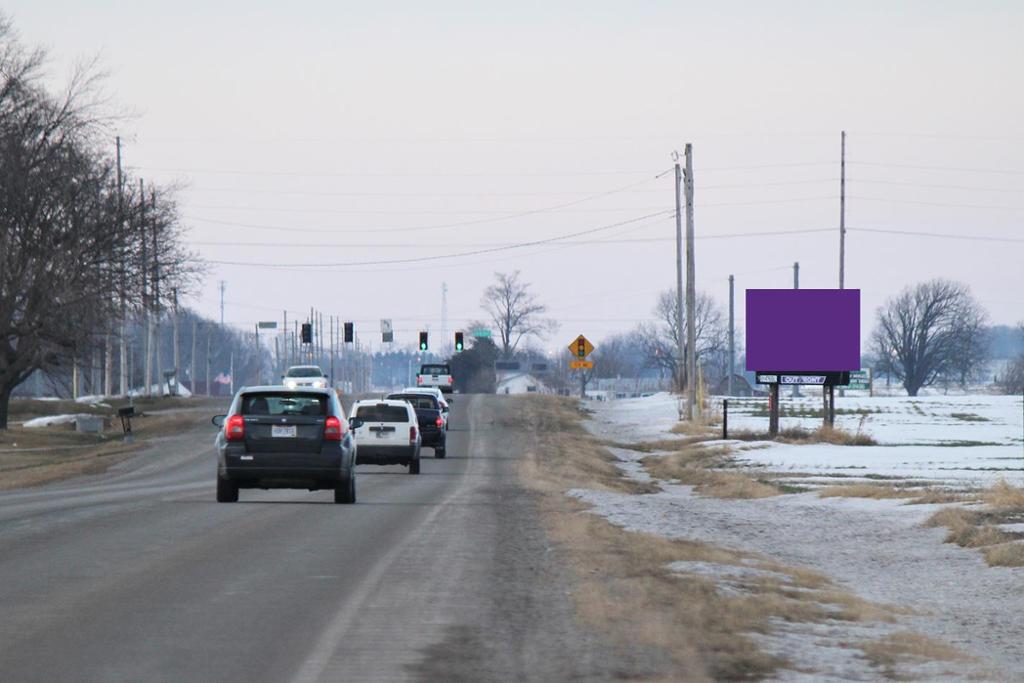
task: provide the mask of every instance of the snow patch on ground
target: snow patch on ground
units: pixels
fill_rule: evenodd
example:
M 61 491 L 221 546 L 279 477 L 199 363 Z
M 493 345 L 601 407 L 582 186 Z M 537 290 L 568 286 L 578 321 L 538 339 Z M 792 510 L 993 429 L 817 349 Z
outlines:
M 42 417 L 31 419 L 23 423 L 23 426 L 29 428 L 37 428 L 64 425 L 65 424 L 72 424 L 76 422 L 81 418 L 93 418 L 93 415 L 86 413 L 80 414 L 66 414 Z
M 758 553 L 783 565 L 812 568 L 832 578 L 838 585 L 870 601 L 913 608 L 914 614 L 900 617 L 896 624 L 835 622 L 821 624 L 779 623 L 773 633 L 751 635 L 766 651 L 786 657 L 795 667 L 779 674 L 782 681 L 875 680 L 881 676 L 852 644 L 908 630 L 943 641 L 1003 672 L 1024 671 L 1024 652 L 1018 645 L 1024 632 L 1019 610 L 1024 570 L 987 566 L 979 552 L 943 543 L 945 531 L 921 526 L 940 505 L 906 505 L 902 499 L 821 498 L 815 493 L 793 494 L 755 500 L 726 500 L 697 496 L 692 487 L 662 482 L 661 492 L 643 495 L 578 489 L 567 493 L 591 505 L 592 511 L 624 529 Z M 870 481 L 893 476 L 957 487 L 983 487 L 1002 477 L 1017 485 L 1024 483 L 1021 398 L 997 396 L 930 396 L 926 397 L 854 397 L 837 399 L 838 408 L 860 408 L 866 413 L 837 416 L 837 425 L 852 432 L 860 428 L 882 443 L 878 446 L 792 445 L 769 442 L 711 442 L 706 445 L 731 445 L 741 466 L 768 472 L 807 474 L 804 480 L 822 483 Z M 595 413 L 586 427 L 597 436 L 620 443 L 673 439 L 670 429 L 678 422 L 678 401 L 669 394 L 587 405 Z M 673 569 L 714 579 L 726 591 L 737 591 L 754 575 L 721 565 L 674 564 Z M 932 680 L 964 680 L 963 664 L 937 662 L 900 666 L 900 673 Z M 765 431 L 768 419 L 749 414 L 759 409 L 755 402 L 734 412 L 730 400 L 730 427 Z M 650 479 L 639 462 L 649 454 L 614 447 L 610 450 L 629 477 Z M 783 418 L 783 428 L 796 425 L 810 430 L 820 426 L 820 418 Z M 804 399 L 807 409 L 820 408 L 820 397 Z
M 177 397 L 187 398 L 192 396 L 192 392 L 184 385 L 178 383 L 177 388 Z M 133 397 L 140 397 L 146 394 L 144 388 L 141 387 L 130 390 L 129 395 Z M 154 384 L 149 388 L 152 395 L 157 396 L 161 396 L 161 388 L 159 384 Z M 172 395 L 172 389 L 170 383 L 165 383 L 163 387 L 163 395 L 168 396 Z

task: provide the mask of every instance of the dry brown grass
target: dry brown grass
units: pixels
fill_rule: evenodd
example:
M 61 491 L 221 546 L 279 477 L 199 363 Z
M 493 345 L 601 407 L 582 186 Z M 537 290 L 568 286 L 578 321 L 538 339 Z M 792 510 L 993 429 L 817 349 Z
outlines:
M 895 486 L 879 484 L 858 483 L 854 484 L 833 485 L 822 488 L 819 492 L 819 496 L 823 498 L 834 497 L 854 497 L 859 498 L 882 499 L 914 498 L 919 492 Z
M 134 443 L 124 443 L 119 430 L 109 432 L 105 435 L 79 434 L 67 427 L 31 428 L 13 426 L 5 432 L 0 431 L 0 491 L 40 485 L 81 475 L 102 473 L 115 464 L 131 457 L 150 444 L 152 439 L 180 433 L 188 429 L 205 426 L 209 420 L 209 411 L 205 408 L 192 409 L 162 414 L 156 413 L 133 421 Z
M 569 488 L 604 489 L 636 494 L 648 490 L 645 485 L 625 480 L 611 457 L 579 424 L 580 416 L 573 402 L 546 397 L 528 397 L 511 412 L 498 416 L 526 441 L 519 447 L 526 455 L 519 468 L 526 485 L 541 494 L 541 506 L 550 538 L 578 579 L 572 598 L 583 621 L 622 644 L 659 649 L 671 654 L 676 669 L 663 674 L 670 680 L 750 680 L 769 676 L 785 662 L 759 650 L 745 634 L 769 632 L 772 618 L 795 622 L 835 619 L 858 620 L 891 619 L 895 609 L 869 603 L 833 586 L 827 577 L 810 570 L 783 566 L 740 552 L 692 541 L 670 540 L 655 535 L 625 531 L 601 517 L 587 513 L 585 504 L 562 495 Z M 741 475 L 707 469 L 706 465 L 724 456 L 725 449 L 706 449 L 693 446 L 666 457 L 648 457 L 645 462 L 654 477 L 684 478 L 719 495 L 750 497 L 779 494 L 774 488 Z M 783 575 L 753 575 L 738 593 L 722 593 L 708 576 L 672 572 L 667 565 L 681 560 L 752 566 Z
M 692 447 L 682 452 L 668 456 L 655 456 L 644 458 L 642 462 L 645 470 L 653 477 L 664 481 L 675 480 L 694 487 L 698 494 L 722 498 L 741 499 L 762 498 L 779 495 L 783 492 L 778 488 L 740 473 L 712 469 L 729 450 L 724 448 L 708 448 Z
M 884 672 L 888 678 L 901 678 L 895 668 L 902 663 L 920 661 L 939 661 L 948 662 L 966 659 L 965 654 L 942 642 L 910 632 L 898 632 L 883 638 L 858 645 L 870 662 Z
M 712 423 L 706 422 L 680 421 L 671 427 L 670 432 L 674 434 L 692 436 L 699 436 L 705 438 L 714 438 L 717 433 Z
M 1003 512 L 1024 512 L 1024 488 L 1014 487 L 1004 480 L 1000 480 L 989 489 L 982 494 L 982 499 L 987 505 L 996 510 Z
M 1024 543 L 1020 542 L 1012 542 L 987 546 L 982 551 L 987 563 L 991 566 L 1020 567 L 1024 566 Z
M 729 430 L 729 438 L 744 441 L 776 441 L 784 443 L 799 444 L 825 443 L 848 446 L 865 446 L 876 445 L 876 441 L 868 435 L 863 433 L 851 433 L 841 429 L 822 426 L 815 430 L 807 430 L 800 428 L 791 428 L 781 429 L 776 437 L 772 437 L 768 432 L 757 432 L 749 430 Z
M 936 488 L 929 488 L 919 491 L 914 499 L 909 501 L 909 504 L 945 504 L 970 502 L 978 500 L 977 494 L 953 491 Z

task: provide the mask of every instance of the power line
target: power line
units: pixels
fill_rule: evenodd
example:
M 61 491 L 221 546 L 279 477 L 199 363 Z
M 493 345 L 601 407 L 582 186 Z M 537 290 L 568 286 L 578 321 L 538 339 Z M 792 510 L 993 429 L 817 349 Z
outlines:
M 942 184 L 932 184 L 904 182 L 880 180 L 856 179 L 848 179 L 848 182 L 855 183 L 901 186 L 934 189 L 947 189 L 990 192 L 1008 193 L 1019 194 L 1024 193 L 1024 188 L 990 188 L 986 187 Z
M 904 235 L 974 241 L 1002 242 L 1013 243 L 1024 243 L 1024 238 L 1017 238 L 993 236 L 940 233 L 921 231 L 915 231 L 896 229 L 870 228 L 860 227 L 858 228 L 846 228 L 849 230 L 872 233 Z
M 861 162 L 847 162 L 848 164 L 856 166 L 863 166 L 886 167 L 953 172 L 968 172 L 1013 175 L 1024 175 L 1024 171 L 1020 170 L 1004 169 L 993 169 L 954 167 L 922 165 L 880 162 Z
M 253 266 L 273 268 L 329 268 L 359 266 L 403 264 L 465 257 L 552 243 L 575 237 L 613 229 L 619 227 L 653 219 L 662 218 L 674 212 L 674 210 L 666 210 L 611 224 L 554 237 L 502 246 L 479 249 L 457 253 L 417 257 L 405 259 L 389 259 L 374 261 L 331 263 L 298 263 L 294 264 L 252 263 L 232 261 L 207 261 L 219 265 L 234 265 Z
M 620 193 L 642 184 L 655 180 L 665 175 L 669 171 L 663 171 L 652 176 L 630 184 L 584 197 L 579 199 L 536 209 L 496 217 L 442 224 L 407 227 L 373 228 L 373 232 L 410 232 L 431 230 L 482 224 L 514 219 L 554 211 Z M 293 227 L 258 225 L 193 217 L 185 217 L 191 220 L 261 230 L 282 231 L 294 233 L 299 232 L 341 233 L 366 232 L 367 228 L 347 229 L 305 229 L 297 230 Z
M 645 172 L 634 170 L 625 171 L 611 170 L 585 171 L 558 171 L 456 172 L 367 171 L 357 172 L 315 172 L 293 171 L 276 171 L 253 169 L 228 169 L 153 167 L 131 166 L 132 170 L 150 172 L 223 175 L 300 177 L 405 177 L 428 178 L 506 177 L 561 177 L 584 176 L 637 175 Z
M 894 203 L 921 205 L 951 208 L 993 209 L 997 210 L 1024 211 L 1024 207 L 1017 206 L 991 205 L 934 202 L 913 200 L 894 199 L 877 197 L 855 196 L 851 196 L 851 198 L 867 201 L 872 201 Z

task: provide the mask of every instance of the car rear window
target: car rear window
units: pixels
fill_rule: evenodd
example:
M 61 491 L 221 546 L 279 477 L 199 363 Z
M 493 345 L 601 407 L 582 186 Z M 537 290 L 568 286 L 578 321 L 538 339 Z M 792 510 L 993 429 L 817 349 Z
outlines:
M 309 367 L 298 367 L 294 368 L 290 368 L 286 373 L 287 377 L 303 378 L 316 377 L 322 377 L 323 373 L 319 368 Z
M 445 365 L 423 365 L 421 368 L 421 374 L 444 375 L 450 374 L 449 366 Z
M 408 413 L 406 407 L 386 404 L 378 404 L 374 405 L 363 405 L 358 407 L 355 417 L 359 418 L 365 422 L 399 422 L 403 423 L 409 421 Z
M 412 404 L 414 409 L 425 410 L 423 409 L 438 410 L 439 408 L 438 403 L 434 397 L 427 395 L 392 395 L 387 398 L 392 399 L 405 400 Z
M 322 395 L 314 395 L 284 392 L 263 392 L 243 395 L 241 409 L 241 415 L 295 416 L 299 415 L 310 416 L 323 416 L 327 414 L 327 397 Z

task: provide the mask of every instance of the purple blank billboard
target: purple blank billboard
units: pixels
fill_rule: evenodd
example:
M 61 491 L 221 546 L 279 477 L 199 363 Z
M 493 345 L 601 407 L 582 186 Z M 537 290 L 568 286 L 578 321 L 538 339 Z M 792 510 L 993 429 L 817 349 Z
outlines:
M 855 289 L 747 289 L 746 294 L 746 369 L 753 371 L 808 371 L 812 372 L 860 370 L 860 291 Z

